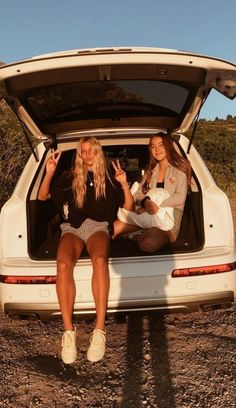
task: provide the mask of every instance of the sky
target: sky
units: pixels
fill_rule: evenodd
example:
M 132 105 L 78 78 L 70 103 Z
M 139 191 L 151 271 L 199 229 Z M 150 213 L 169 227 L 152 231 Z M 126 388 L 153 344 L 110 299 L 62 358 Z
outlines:
M 101 0 L 0 0 L 0 61 L 8 63 L 38 55 L 53 52 L 73 49 L 120 46 L 141 46 L 176 49 L 194 52 L 228 60 L 236 64 L 236 0 Z M 236 100 L 232 101 L 212 90 L 199 116 L 213 121 L 215 117 L 224 118 L 228 115 L 236 116 Z

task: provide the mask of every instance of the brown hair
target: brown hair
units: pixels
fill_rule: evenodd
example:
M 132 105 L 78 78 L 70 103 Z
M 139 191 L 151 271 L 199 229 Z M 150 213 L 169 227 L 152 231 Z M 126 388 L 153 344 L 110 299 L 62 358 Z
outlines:
M 151 150 L 152 141 L 155 137 L 159 137 L 162 139 L 163 143 L 165 149 L 168 162 L 174 167 L 185 173 L 187 177 L 187 182 L 188 188 L 190 188 L 191 182 L 191 177 L 192 175 L 190 162 L 186 159 L 181 156 L 177 151 L 174 146 L 174 140 L 170 134 L 164 134 L 159 134 L 152 135 L 149 141 L 149 159 L 148 163 L 146 167 L 143 182 L 144 180 L 143 188 L 143 192 L 146 193 L 146 190 L 151 178 L 153 170 L 156 166 L 158 162 L 155 158 L 154 160 Z

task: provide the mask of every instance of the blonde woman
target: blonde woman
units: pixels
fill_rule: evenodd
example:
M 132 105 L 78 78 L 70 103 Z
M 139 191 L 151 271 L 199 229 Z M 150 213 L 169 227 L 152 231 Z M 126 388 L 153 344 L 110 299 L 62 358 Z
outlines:
M 187 194 L 191 181 L 191 167 L 189 161 L 181 156 L 175 149 L 172 138 L 169 134 L 158 134 L 151 137 L 149 143 L 149 161 L 142 179 L 137 190 L 134 194 L 134 198 L 135 204 L 142 206 L 148 214 L 153 215 L 157 214 L 160 208 L 168 207 L 173 209 L 174 226 L 169 230 L 165 231 L 157 227 L 148 228 L 143 230 L 141 234 L 134 235 L 134 239 L 137 243 L 140 251 L 152 253 L 177 239 L 180 227 L 185 202 Z M 113 237 L 114 238 L 121 234 L 128 233 L 140 229 L 140 227 L 124 223 L 117 219 L 114 224 L 115 230 Z M 164 189 L 169 193 L 169 197 L 162 202 L 159 207 L 147 192 L 156 188 Z
M 76 339 L 76 329 L 73 324 L 72 317 L 76 293 L 73 272 L 75 264 L 85 247 L 91 259 L 93 268 L 92 283 L 92 291 L 94 298 L 96 310 L 96 324 L 91 339 L 87 355 L 88 361 L 95 362 L 101 360 L 105 352 L 105 319 L 109 290 L 109 278 L 108 261 L 110 246 L 110 237 L 113 233 L 113 222 L 116 217 L 117 209 L 121 202 L 126 209 L 131 209 L 133 205 L 133 198 L 129 190 L 125 172 L 121 168 L 119 162 L 112 163 L 115 171 L 115 182 L 112 182 L 107 170 L 101 145 L 95 138 L 91 137 L 81 138 L 78 144 L 74 166 L 72 170 L 63 173 L 55 182 L 51 189 L 51 184 L 61 153 L 53 153 L 46 163 L 46 175 L 40 187 L 38 195 L 38 200 L 46 200 L 50 198 L 64 219 L 60 227 L 62 231 L 57 253 L 57 278 L 56 289 L 65 330 L 62 339 L 62 359 L 64 363 L 69 364 L 74 362 L 77 356 Z

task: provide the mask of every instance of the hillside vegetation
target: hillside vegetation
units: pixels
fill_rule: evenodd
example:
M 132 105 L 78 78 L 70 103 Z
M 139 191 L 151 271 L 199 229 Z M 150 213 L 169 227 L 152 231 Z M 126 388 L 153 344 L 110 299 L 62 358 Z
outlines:
M 226 120 L 216 118 L 214 121 L 207 121 L 203 119 L 198 122 L 196 133 L 194 139 L 194 144 L 201 155 L 219 187 L 223 189 L 227 194 L 232 196 L 236 191 L 236 116 L 228 115 Z
M 30 148 L 26 141 L 22 128 L 17 117 L 6 104 L 3 100 L 0 103 L 0 209 L 3 204 L 10 196 L 26 162 L 31 152 Z
M 207 165 L 218 185 L 228 194 L 232 195 L 236 190 L 236 117 L 228 115 L 227 119 L 221 119 L 217 118 L 213 121 L 208 121 L 203 119 L 199 121 L 194 139 L 194 143 Z M 25 164 L 31 152 L 26 140 L 21 126 L 17 118 L 4 101 L 0 102 L 0 199 L 0 209 L 3 204 L 10 196 Z

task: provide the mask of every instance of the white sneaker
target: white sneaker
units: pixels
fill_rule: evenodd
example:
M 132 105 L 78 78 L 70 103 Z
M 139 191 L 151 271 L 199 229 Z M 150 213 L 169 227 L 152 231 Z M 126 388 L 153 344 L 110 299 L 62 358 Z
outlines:
M 103 331 L 99 329 L 94 329 L 90 340 L 90 344 L 89 348 L 87 352 L 87 359 L 92 362 L 97 362 L 102 359 L 105 353 L 105 341 L 106 343 L 105 335 L 105 331 Z
M 65 364 L 71 364 L 76 360 L 77 356 L 76 337 L 76 330 L 72 331 L 66 331 L 63 333 L 62 340 L 62 348 L 61 355 L 62 359 Z

